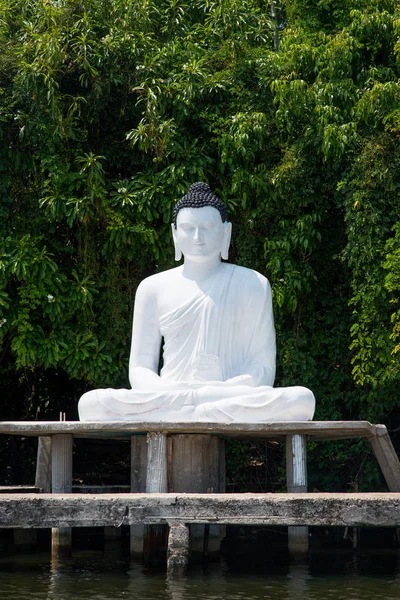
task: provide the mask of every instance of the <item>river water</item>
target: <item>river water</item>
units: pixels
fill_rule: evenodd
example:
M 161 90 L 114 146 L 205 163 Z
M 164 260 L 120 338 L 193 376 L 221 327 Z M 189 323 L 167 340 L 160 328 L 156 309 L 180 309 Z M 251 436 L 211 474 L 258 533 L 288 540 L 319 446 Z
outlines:
M 206 567 L 192 567 L 182 579 L 169 580 L 163 570 L 147 571 L 139 564 L 117 555 L 105 555 L 100 552 L 75 552 L 72 558 L 55 561 L 47 554 L 0 556 L 0 600 L 110 600 L 122 599 L 145 600 L 364 600 L 400 600 L 400 555 L 398 551 L 367 552 L 354 555 L 350 552 L 334 551 L 315 556 L 306 563 L 289 563 L 287 559 L 274 561 L 269 557 L 264 561 L 259 555 L 255 564 L 250 561 L 223 561 Z

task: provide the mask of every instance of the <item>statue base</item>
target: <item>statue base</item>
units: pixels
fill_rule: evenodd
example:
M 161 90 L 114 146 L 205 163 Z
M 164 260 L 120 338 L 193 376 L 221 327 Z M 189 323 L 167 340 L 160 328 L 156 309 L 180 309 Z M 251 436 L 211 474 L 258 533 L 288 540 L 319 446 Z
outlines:
M 168 487 L 170 492 L 193 493 L 225 493 L 225 441 L 216 435 L 200 434 L 176 434 L 169 437 L 168 460 Z M 190 525 L 190 551 L 193 558 L 212 558 L 219 554 L 221 541 L 225 534 L 225 527 L 217 525 L 206 526 L 199 524 Z
M 225 441 L 216 435 L 202 434 L 173 434 L 168 437 L 166 446 L 167 476 L 167 487 L 164 491 L 182 493 L 225 493 Z M 145 435 L 134 435 L 132 441 L 131 492 L 162 491 L 161 489 L 149 489 L 148 474 L 158 468 L 160 457 L 155 455 L 155 465 L 151 465 L 152 457 L 148 455 L 148 441 Z M 190 528 L 190 551 L 192 558 L 206 560 L 219 556 L 220 545 L 225 533 L 225 526 L 193 524 Z M 151 559 L 148 555 L 149 551 L 154 556 L 163 552 L 163 547 L 167 537 L 158 531 L 156 536 L 150 532 L 151 528 L 136 525 L 131 527 L 131 555 L 138 558 L 145 555 L 146 561 Z

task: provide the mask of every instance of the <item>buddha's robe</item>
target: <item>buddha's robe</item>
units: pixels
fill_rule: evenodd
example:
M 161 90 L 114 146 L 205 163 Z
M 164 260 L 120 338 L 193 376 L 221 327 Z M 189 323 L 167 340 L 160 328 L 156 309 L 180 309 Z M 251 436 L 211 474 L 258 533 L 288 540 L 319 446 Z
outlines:
M 191 299 L 160 317 L 159 324 L 160 332 L 164 339 L 163 358 L 164 364 L 159 377 L 166 383 L 166 390 L 136 389 L 104 389 L 91 391 L 83 395 L 79 403 L 79 418 L 84 421 L 121 421 L 242 422 L 259 422 L 309 420 L 314 416 L 315 400 L 311 391 L 304 387 L 273 388 L 275 373 L 275 336 L 270 285 L 267 279 L 255 271 L 234 265 L 224 264 L 222 269 L 203 284 Z M 228 383 L 231 379 L 240 376 L 249 376 L 243 381 Z

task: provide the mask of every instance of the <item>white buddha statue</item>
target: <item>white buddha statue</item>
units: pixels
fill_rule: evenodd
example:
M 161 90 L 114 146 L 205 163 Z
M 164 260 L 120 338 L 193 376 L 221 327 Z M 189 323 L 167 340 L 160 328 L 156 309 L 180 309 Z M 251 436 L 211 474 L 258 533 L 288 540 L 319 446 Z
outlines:
M 222 422 L 262 422 L 312 420 L 316 399 L 311 391 L 303 387 L 274 388 L 276 347 L 270 284 L 264 276 L 253 270 L 220 261 L 228 258 L 231 230 L 225 205 L 204 183 L 195 183 L 175 207 L 172 228 L 176 261 L 184 257 L 184 265 L 146 278 L 138 287 L 135 302 L 129 372 L 131 389 L 99 389 L 86 392 L 79 401 L 79 416 L 82 421 Z M 164 340 L 162 370 L 158 373 L 161 341 Z

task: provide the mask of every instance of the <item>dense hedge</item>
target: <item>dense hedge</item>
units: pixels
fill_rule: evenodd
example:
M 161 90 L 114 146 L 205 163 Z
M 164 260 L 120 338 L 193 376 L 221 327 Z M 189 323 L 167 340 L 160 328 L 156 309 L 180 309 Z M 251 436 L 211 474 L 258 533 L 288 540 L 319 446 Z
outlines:
M 0 0 L 0 368 L 1 418 L 53 418 L 61 409 L 74 419 L 79 393 L 92 386 L 126 385 L 132 306 L 137 283 L 145 276 L 174 265 L 169 226 L 173 204 L 195 180 L 206 180 L 229 205 L 234 226 L 232 260 L 265 273 L 273 285 L 279 348 L 278 385 L 305 384 L 317 393 L 317 419 L 370 419 L 398 426 L 400 306 L 400 201 L 400 113 L 399 58 L 400 10 L 393 0 L 288 0 L 277 7 L 277 18 L 271 20 L 271 2 L 253 0 Z M 376 485 L 376 476 L 365 445 L 310 447 L 312 481 L 341 488 Z

